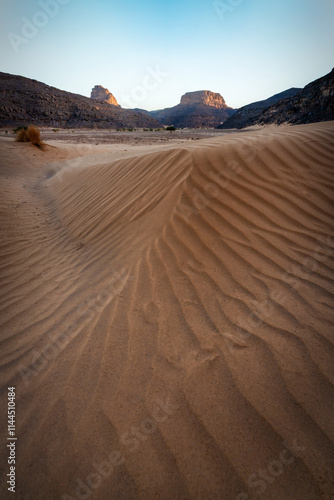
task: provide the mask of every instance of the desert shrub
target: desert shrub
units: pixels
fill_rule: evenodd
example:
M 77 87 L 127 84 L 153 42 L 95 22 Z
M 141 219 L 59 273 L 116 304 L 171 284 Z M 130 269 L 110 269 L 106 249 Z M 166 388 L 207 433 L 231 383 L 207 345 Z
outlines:
M 165 130 L 170 131 L 174 131 L 177 129 L 173 126 L 169 126 L 165 128 L 167 129 Z
M 17 142 L 30 142 L 37 147 L 41 149 L 45 148 L 44 147 L 44 144 L 40 136 L 40 131 L 37 127 L 33 126 L 29 126 L 28 128 L 26 127 L 20 127 L 18 131 L 17 132 L 17 139 L 16 137 Z
M 129 133 L 130 132 L 134 131 L 134 129 L 132 128 L 128 128 Z
M 54 127 L 53 132 L 55 132 L 55 133 L 59 131 L 59 129 L 55 129 Z
M 26 130 L 25 130 L 22 128 L 16 132 L 16 141 L 19 142 L 27 142 Z
M 153 130 L 153 128 L 148 129 L 152 132 Z
M 44 143 L 43 142 L 40 136 L 40 131 L 37 127 L 33 126 L 30 126 L 26 132 L 28 139 L 31 143 L 38 147 L 42 147 Z
M 149 130 L 145 128 L 142 130 L 146 132 Z

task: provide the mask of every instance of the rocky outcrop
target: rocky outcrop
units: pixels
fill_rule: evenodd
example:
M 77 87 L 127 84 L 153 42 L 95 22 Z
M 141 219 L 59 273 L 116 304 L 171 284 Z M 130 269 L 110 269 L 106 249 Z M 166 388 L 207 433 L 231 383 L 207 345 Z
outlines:
M 330 73 L 312 82 L 305 87 L 292 97 L 286 98 L 267 108 L 256 115 L 251 117 L 243 122 L 241 128 L 254 125 L 279 124 L 285 123 L 296 124 L 300 124 L 334 120 L 334 68 Z M 230 125 L 231 122 L 225 122 L 224 128 Z
M 164 125 L 173 125 L 179 128 L 215 128 L 226 120 L 234 113 L 233 109 L 227 106 L 223 98 L 220 94 L 214 93 L 210 91 L 197 91 L 187 93 L 182 96 L 180 104 L 170 108 L 150 112 L 150 115 L 158 120 Z
M 334 120 L 334 68 L 330 73 L 312 82 L 305 87 L 293 97 L 282 101 L 264 111 L 254 122 L 257 124 L 267 124 L 274 123 L 278 124 L 285 123 L 296 124 L 311 123 L 325 121 Z
M 109 91 L 109 90 L 100 85 L 97 85 L 92 89 L 91 94 L 91 99 L 100 100 L 100 101 L 104 101 L 112 105 L 119 106 L 115 97 Z
M 66 92 L 37 81 L 22 77 L 4 73 L 0 73 L 0 126 L 20 126 L 30 124 L 69 128 L 100 128 L 151 127 L 157 128 L 161 126 L 155 119 L 148 115 L 123 109 L 115 105 L 111 105 L 107 102 L 96 100 L 76 94 Z
M 249 104 L 240 108 L 227 120 L 221 125 L 217 128 L 229 129 L 236 128 L 241 128 L 245 126 L 253 119 L 259 116 L 263 111 L 263 110 L 280 101 L 280 100 L 292 97 L 298 93 L 302 89 L 298 88 L 291 88 L 291 89 L 284 91 L 273 96 L 265 100 L 260 101 Z
M 201 104 L 214 107 L 218 109 L 223 109 L 227 108 L 225 101 L 222 96 L 218 93 L 213 92 L 204 90 L 205 91 L 201 91 L 189 92 L 183 95 L 180 102 L 181 105 L 190 106 Z

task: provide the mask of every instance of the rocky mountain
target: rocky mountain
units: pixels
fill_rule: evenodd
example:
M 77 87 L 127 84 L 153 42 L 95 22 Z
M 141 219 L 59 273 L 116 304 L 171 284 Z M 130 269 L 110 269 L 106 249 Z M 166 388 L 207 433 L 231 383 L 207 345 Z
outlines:
M 57 89 L 35 80 L 0 72 L 0 126 L 19 126 L 32 124 L 56 127 L 73 128 L 112 128 L 135 127 L 161 127 L 159 123 L 149 115 L 124 109 L 117 105 L 111 104 L 107 101 L 93 99 Z
M 286 99 L 269 108 L 262 113 L 255 122 L 261 124 L 278 123 L 289 123 L 294 124 L 311 123 L 325 121 L 334 120 L 334 68 L 330 73 L 310 83 L 295 96 L 289 99 Z
M 91 94 L 91 99 L 93 99 L 107 102 L 108 103 L 117 106 L 119 106 L 117 101 L 115 97 L 109 91 L 109 90 L 100 85 L 97 85 L 92 89 Z
M 183 128 L 216 127 L 226 120 L 234 113 L 233 109 L 227 106 L 222 95 L 205 90 L 203 91 L 189 92 L 183 95 L 179 104 L 171 108 L 149 112 L 150 115 L 155 118 L 164 125 L 173 125 L 179 128 Z
M 240 128 L 244 127 L 247 122 L 252 119 L 259 116 L 263 111 L 265 109 L 275 104 L 281 100 L 284 99 L 295 96 L 301 89 L 299 88 L 292 88 L 277 94 L 265 100 L 260 101 L 249 104 L 240 108 L 229 118 L 221 125 L 217 127 L 226 129 L 233 128 Z
M 325 121 L 334 120 L 334 68 L 330 73 L 310 83 L 292 97 L 286 98 L 267 108 L 257 115 L 250 118 L 242 123 L 242 127 L 258 124 L 262 125 L 274 123 L 277 124 L 285 123 L 296 124 L 311 123 Z M 230 126 L 226 121 L 225 126 Z
M 214 107 L 218 109 L 223 109 L 227 108 L 225 101 L 222 96 L 218 93 L 214 93 L 209 91 L 196 91 L 194 92 L 189 92 L 183 95 L 181 98 L 180 104 L 190 106 L 200 104 L 202 104 Z

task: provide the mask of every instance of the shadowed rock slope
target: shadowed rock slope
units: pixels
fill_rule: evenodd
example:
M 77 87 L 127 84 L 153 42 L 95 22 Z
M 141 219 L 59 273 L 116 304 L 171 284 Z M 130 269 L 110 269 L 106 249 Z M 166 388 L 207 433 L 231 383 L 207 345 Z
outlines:
M 153 118 L 143 113 L 130 111 L 104 101 L 100 101 L 57 89 L 38 81 L 19 76 L 4 73 L 0 73 L 0 126 L 18 126 L 30 123 L 38 125 L 64 127 L 106 128 L 113 127 L 156 127 L 161 125 Z
M 305 87 L 294 96 L 280 101 L 262 112 L 240 123 L 238 128 L 242 128 L 253 125 L 278 124 L 284 123 L 297 124 L 302 124 L 311 123 L 334 120 L 334 68 L 330 73 L 316 80 Z M 236 123 L 232 120 L 223 124 L 223 128 L 234 128 Z
M 250 120 L 254 118 L 259 116 L 265 109 L 275 104 L 281 100 L 295 96 L 301 89 L 299 88 L 293 88 L 274 95 L 267 99 L 249 104 L 240 108 L 229 118 L 222 124 L 217 128 L 222 128 L 226 129 L 233 128 L 242 128 Z

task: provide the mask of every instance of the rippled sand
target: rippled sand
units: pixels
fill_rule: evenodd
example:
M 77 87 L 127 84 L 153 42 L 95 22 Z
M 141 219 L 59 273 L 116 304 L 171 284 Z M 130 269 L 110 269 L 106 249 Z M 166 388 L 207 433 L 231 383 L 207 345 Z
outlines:
M 17 387 L 17 498 L 33 500 L 64 499 L 176 499 L 231 500 L 264 499 L 334 499 L 334 338 L 333 334 L 334 258 L 333 200 L 334 172 L 334 122 L 292 127 L 272 127 L 160 148 L 130 149 L 124 156 L 113 147 L 60 145 L 42 151 L 1 138 L 1 300 L 1 401 L 6 401 L 7 386 Z M 1 463 L 6 464 L 7 450 L 1 449 Z M 6 431 L 5 409 L 1 433 Z M 3 467 L 2 490 L 7 472 Z

